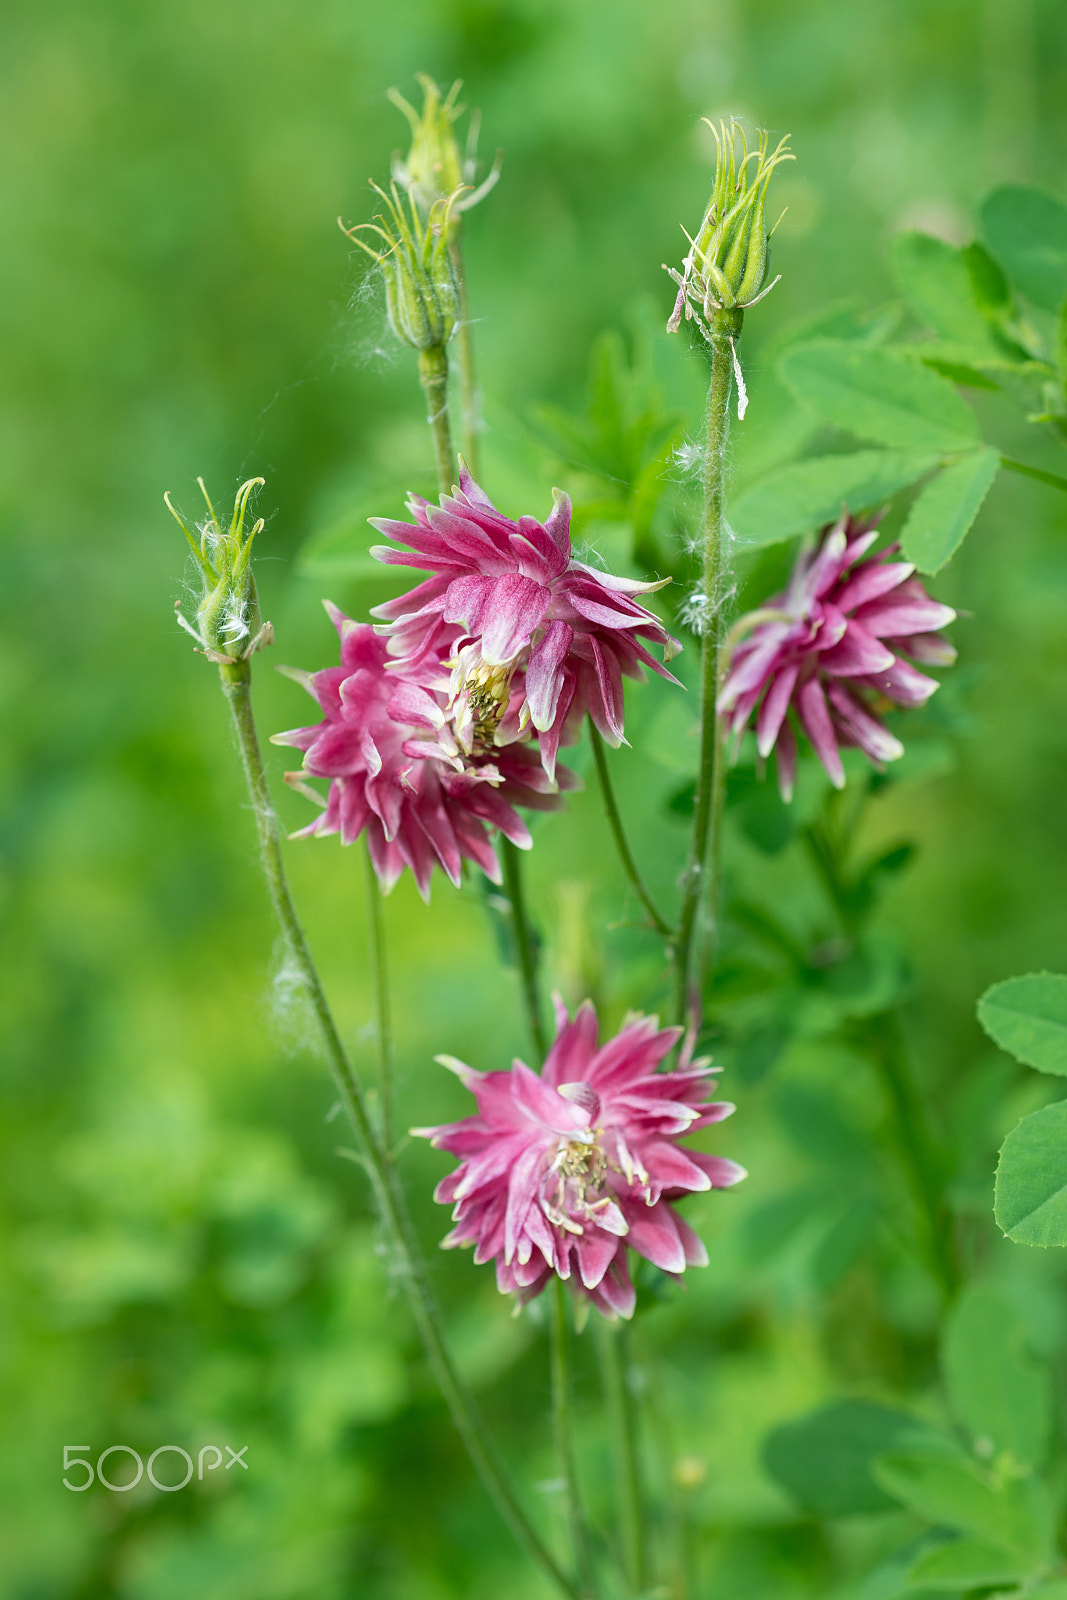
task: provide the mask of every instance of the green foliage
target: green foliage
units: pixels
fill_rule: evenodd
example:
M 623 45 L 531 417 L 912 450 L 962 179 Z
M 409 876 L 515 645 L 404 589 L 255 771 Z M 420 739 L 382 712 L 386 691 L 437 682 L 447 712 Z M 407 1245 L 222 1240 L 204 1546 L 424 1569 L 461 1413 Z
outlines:
M 1047 1371 L 1026 1352 L 1026 1326 L 1007 1292 L 990 1284 L 969 1285 L 951 1311 L 942 1343 L 942 1364 L 951 1410 L 968 1433 L 976 1453 L 989 1459 L 1007 1454 L 1011 1461 L 1027 1469 L 1039 1465 L 1046 1446 L 1050 1419 L 1051 1397 Z
M 655 568 L 659 565 L 651 524 L 663 493 L 663 479 L 684 433 L 683 417 L 667 409 L 653 370 L 652 334 L 639 320 L 635 326 L 633 359 L 629 361 L 621 335 L 610 329 L 593 341 L 585 416 L 575 418 L 560 406 L 542 402 L 533 407 L 533 418 L 553 453 L 567 470 L 582 474 L 574 504 L 573 534 L 577 537 L 596 519 L 627 522 L 632 530 L 632 559 L 640 566 Z
M 922 573 L 936 574 L 952 557 L 973 523 L 1000 467 L 1000 456 L 995 449 L 987 446 L 967 453 L 949 465 L 923 488 L 910 510 L 901 537 L 903 552 Z
M 945 1526 L 995 1548 L 1014 1558 L 1023 1572 L 1037 1572 L 1048 1565 L 1052 1548 L 1052 1509 L 1043 1487 L 1034 1479 L 992 1473 L 965 1456 L 943 1448 L 892 1452 L 881 1455 L 871 1468 L 874 1480 L 887 1494 L 932 1524 Z
M 1023 1118 L 1001 1147 L 996 1179 L 995 1218 L 1006 1235 L 1015 1242 L 1043 1247 L 1067 1245 L 1067 1102 L 1056 1102 Z
M 1051 1074 L 1067 1075 L 1067 975 L 1039 973 L 1003 981 L 992 986 L 978 1003 L 978 1020 L 995 1042 L 1025 1064 Z
M 1067 207 L 1053 196 L 1038 189 L 1011 184 L 994 189 L 981 206 L 981 222 L 985 242 L 1017 288 L 1039 306 L 1057 312 L 1067 293 Z
M 806 1509 L 821 1516 L 839 1516 L 868 1513 L 885 1509 L 893 1503 L 892 1494 L 881 1487 L 871 1472 L 873 1462 L 918 1432 L 915 1421 L 909 1414 L 864 1400 L 835 1401 L 807 1415 L 773 1429 L 764 1441 L 764 1459 L 768 1472 Z
M 860 346 L 852 342 L 823 339 L 789 350 L 780 362 L 781 377 L 800 401 L 823 420 L 855 436 L 897 449 L 950 454 L 973 446 L 979 439 L 977 419 L 947 380 L 891 351 Z
M 900 292 L 919 320 L 943 339 L 971 349 L 977 354 L 995 354 L 988 316 L 981 300 L 968 253 L 931 236 L 916 232 L 904 232 L 894 236 L 889 249 L 890 264 Z
M 939 464 L 939 456 L 930 452 L 866 450 L 794 462 L 765 474 L 759 483 L 730 505 L 730 522 L 742 547 L 751 548 L 783 540 L 837 519 L 844 504 L 856 513 L 880 507 L 900 489 L 922 477 Z
M 962 1537 L 939 1545 L 922 1555 L 910 1568 L 909 1579 L 915 1587 L 939 1590 L 960 1591 L 1008 1583 L 1015 1585 L 1028 1575 L 1027 1563 L 998 1546 L 974 1538 Z

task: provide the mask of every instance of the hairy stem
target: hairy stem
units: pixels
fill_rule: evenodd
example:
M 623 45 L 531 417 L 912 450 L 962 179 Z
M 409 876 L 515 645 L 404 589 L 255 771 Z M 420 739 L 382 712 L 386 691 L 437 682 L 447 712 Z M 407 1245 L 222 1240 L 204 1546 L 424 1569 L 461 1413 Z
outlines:
M 604 807 L 623 869 L 646 912 L 652 926 L 666 938 L 671 939 L 674 931 L 660 914 L 644 885 L 627 839 L 615 797 L 603 739 L 590 718 L 589 731 Z
M 418 367 L 419 379 L 427 404 L 427 419 L 433 433 L 436 457 L 436 467 L 439 492 L 445 495 L 450 494 L 456 477 L 448 407 L 448 359 L 445 346 L 432 346 L 418 352 Z
M 741 334 L 742 311 L 716 312 L 711 321 L 711 359 L 704 488 L 700 719 L 701 740 L 690 848 L 683 881 L 683 898 L 674 958 L 676 981 L 676 1020 L 683 1024 L 699 1024 L 704 971 L 714 956 L 718 917 L 719 864 L 718 841 L 723 789 L 721 738 L 717 708 L 722 630 L 725 447 L 733 358 L 731 342 Z
M 456 338 L 462 417 L 463 450 L 467 464 L 476 480 L 480 478 L 480 404 L 475 372 L 473 334 L 468 287 L 463 257 L 460 220 L 457 216 L 453 224 L 450 247 L 451 260 L 459 289 L 460 312 Z
M 612 1437 L 616 1468 L 617 1523 L 626 1577 L 635 1594 L 643 1592 L 647 1581 L 644 1508 L 639 1463 L 635 1407 L 627 1382 L 629 1347 L 629 1329 L 625 1323 L 613 1324 L 599 1318 L 602 1381 Z
M 365 852 L 367 909 L 371 963 L 375 997 L 375 1026 L 379 1089 L 381 1146 L 387 1160 L 391 1160 L 394 1146 L 393 1105 L 394 1055 L 383 903 L 368 848 Z
M 566 1301 L 567 1292 L 563 1281 L 557 1277 L 552 1284 L 550 1338 L 552 1409 L 557 1459 L 565 1499 L 572 1554 L 584 1591 L 591 1596 L 596 1592 L 594 1570 L 579 1489 L 574 1449 L 570 1334 Z
M 523 1001 L 530 1033 L 540 1065 L 546 1053 L 546 1038 L 542 1021 L 537 972 L 537 954 L 534 936 L 527 917 L 522 878 L 522 866 L 520 850 L 509 839 L 502 837 L 500 842 L 505 891 L 512 911 L 512 929 L 515 942 Z
M 326 998 L 289 890 L 282 857 L 279 825 L 270 797 L 251 705 L 249 662 L 240 661 L 220 666 L 220 678 L 230 709 L 257 826 L 262 862 L 273 906 L 292 961 L 300 975 L 317 1020 L 327 1058 L 343 1108 L 358 1142 L 360 1159 L 368 1174 L 386 1232 L 399 1264 L 400 1276 L 420 1339 L 456 1428 L 487 1491 L 521 1548 L 568 1600 L 584 1600 L 576 1584 L 563 1572 L 521 1509 L 471 1393 L 454 1364 L 443 1338 L 440 1314 L 428 1282 L 419 1247 L 396 1174 L 375 1135 L 362 1090 L 354 1074 Z

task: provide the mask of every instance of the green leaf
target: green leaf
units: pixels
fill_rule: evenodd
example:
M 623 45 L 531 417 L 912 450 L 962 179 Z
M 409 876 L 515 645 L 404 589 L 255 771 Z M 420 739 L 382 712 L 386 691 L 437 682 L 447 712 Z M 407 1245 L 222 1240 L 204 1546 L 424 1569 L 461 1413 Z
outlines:
M 1067 1101 L 1059 1101 L 1026 1116 L 1008 1136 L 1001 1149 L 996 1178 L 995 1215 L 1000 1228 L 1013 1241 L 1039 1247 L 1067 1246 Z
M 1050 973 L 1038 973 L 1002 981 L 992 986 L 979 1001 L 977 1011 L 979 1023 L 999 1046 L 1027 1065 L 1048 1073 L 1067 1076 L 1067 976 Z
M 828 1404 L 815 1411 L 774 1428 L 764 1440 L 763 1457 L 767 1471 L 806 1509 L 824 1517 L 857 1514 L 887 1509 L 893 1502 L 871 1477 L 870 1463 L 892 1447 L 911 1441 L 922 1428 L 909 1414 L 863 1400 L 845 1400 Z
M 890 263 L 902 295 L 917 317 L 943 339 L 971 346 L 976 352 L 991 351 L 993 347 L 986 319 L 977 305 L 973 278 L 964 252 L 936 238 L 917 232 L 904 232 L 892 238 L 889 251 Z
M 1048 1553 L 1051 1533 L 1048 1499 L 1037 1480 L 1014 1478 L 996 1480 L 964 1456 L 932 1451 L 885 1454 L 872 1463 L 871 1472 L 877 1484 L 904 1505 L 931 1523 L 940 1524 L 1026 1558 L 1029 1570 L 1041 1565 Z
M 869 1252 L 880 1236 L 881 1208 L 877 1198 L 859 1195 L 829 1223 L 813 1252 L 810 1264 L 812 1282 L 824 1294 L 837 1286 L 865 1251 Z
M 980 441 L 976 417 L 947 379 L 897 353 L 847 342 L 822 339 L 788 350 L 779 363 L 781 378 L 801 402 L 827 422 L 856 435 L 894 448 L 954 453 Z
M 900 490 L 936 467 L 940 458 L 931 452 L 871 451 L 815 458 L 791 464 L 766 474 L 759 483 L 730 505 L 730 523 L 741 546 L 751 548 L 771 544 L 837 519 L 844 503 L 854 511 L 878 507 Z
M 999 264 L 979 242 L 974 241 L 961 252 L 969 275 L 973 299 L 983 315 L 999 325 L 1010 315 L 1012 308 L 1012 298 L 1009 284 Z
M 947 467 L 924 487 L 911 509 L 902 534 L 903 553 L 925 574 L 935 574 L 948 562 L 971 527 L 1000 466 L 999 452 L 987 446 L 971 452 Z
M 981 222 L 985 241 L 1014 284 L 1039 306 L 1051 311 L 1057 310 L 1067 291 L 1067 208 L 1056 198 L 1040 190 L 1018 185 L 1005 185 L 994 190 L 981 205 Z
M 958 386 L 984 390 L 988 392 L 997 392 L 998 384 L 983 372 L 961 360 L 946 357 L 938 352 L 945 347 L 935 344 L 928 353 L 926 345 L 915 346 L 914 351 L 925 364 Z M 956 347 L 947 347 L 954 351 Z
M 942 1544 L 922 1555 L 909 1569 L 908 1577 L 911 1585 L 946 1590 L 967 1590 L 975 1587 L 1017 1581 L 1026 1575 L 1027 1564 L 1009 1553 L 978 1540 L 960 1539 Z
M 1060 1579 L 1041 1584 L 1034 1588 L 1027 1590 L 1026 1600 L 1067 1600 L 1067 1580 Z
M 992 1456 L 1008 1452 L 1020 1466 L 1033 1467 L 1043 1454 L 1052 1399 L 1046 1370 L 1030 1358 L 1025 1348 L 1026 1328 L 1007 1293 L 993 1285 L 971 1284 L 963 1292 L 951 1311 L 942 1344 L 942 1365 L 952 1411 L 969 1432 L 977 1453 Z

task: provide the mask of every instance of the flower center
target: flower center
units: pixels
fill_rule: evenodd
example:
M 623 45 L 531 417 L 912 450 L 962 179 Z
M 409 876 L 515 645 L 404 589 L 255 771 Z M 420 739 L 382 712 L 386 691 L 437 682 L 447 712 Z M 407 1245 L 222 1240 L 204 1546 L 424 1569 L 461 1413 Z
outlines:
M 561 1140 L 542 1181 L 541 1197 L 543 1210 L 548 1220 L 568 1232 L 581 1235 L 587 1225 L 601 1220 L 598 1214 L 616 1206 L 613 1195 L 605 1190 L 609 1170 L 618 1170 L 609 1159 L 602 1145 L 602 1129 L 596 1128 L 584 1137 Z
M 489 664 L 482 656 L 476 641 L 462 648 L 448 664 L 452 669 L 449 693 L 448 711 L 453 720 L 457 742 L 466 755 L 483 754 L 495 746 L 497 729 L 508 708 L 512 678 L 518 659 L 504 666 Z

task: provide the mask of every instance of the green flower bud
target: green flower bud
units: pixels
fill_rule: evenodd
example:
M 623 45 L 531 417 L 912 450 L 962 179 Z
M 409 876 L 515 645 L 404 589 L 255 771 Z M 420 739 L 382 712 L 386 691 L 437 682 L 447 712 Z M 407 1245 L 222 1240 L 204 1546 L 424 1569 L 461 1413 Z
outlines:
M 242 484 L 237 493 L 229 529 L 224 530 L 215 512 L 202 478 L 197 480 L 207 506 L 208 516 L 198 525 L 196 538 L 174 507 L 167 492 L 163 499 L 187 538 L 202 579 L 203 589 L 196 613 L 196 626 L 189 623 L 176 606 L 178 620 L 212 662 L 231 665 L 274 641 L 270 623 L 262 624 L 256 588 L 250 561 L 252 542 L 265 524 L 260 517 L 246 534 L 245 521 L 248 503 L 252 490 L 265 482 L 259 476 Z
M 412 130 L 412 143 L 406 159 L 396 152 L 393 159 L 392 176 L 424 215 L 429 213 L 436 203 L 452 198 L 451 218 L 479 203 L 497 182 L 502 158 L 499 153 L 492 169 L 480 186 L 475 186 L 477 163 L 476 151 L 480 120 L 478 112 L 471 112 L 465 155 L 461 151 L 452 127 L 467 108 L 456 103 L 462 82 L 455 81 L 444 100 L 435 81 L 423 73 L 418 78 L 424 98 L 421 116 L 396 89 L 389 90 L 389 97 L 407 118 Z
M 778 279 L 766 284 L 769 267 L 769 239 L 774 230 L 767 231 L 765 219 L 766 197 L 771 174 L 781 162 L 794 159 L 784 137 L 771 154 L 766 130 L 757 130 L 757 148 L 750 153 L 742 127 L 735 121 L 710 126 L 717 143 L 716 173 L 712 195 L 695 239 L 687 234 L 690 244 L 681 272 L 665 268 L 680 288 L 667 329 L 677 331 L 683 319 L 695 321 L 705 337 L 711 339 L 711 323 L 718 313 L 744 310 L 768 293 Z M 725 330 L 735 336 L 740 327 Z
M 420 351 L 445 346 L 451 338 L 460 314 L 460 294 L 448 239 L 449 218 L 455 195 L 434 201 L 424 222 L 413 199 L 409 199 L 410 218 L 394 182 L 389 193 L 371 184 L 384 201 L 386 209 L 375 221 L 349 229 L 338 219 L 343 232 L 381 266 L 385 286 L 387 314 L 396 337 Z M 365 232 L 377 237 L 372 243 L 359 235 Z

